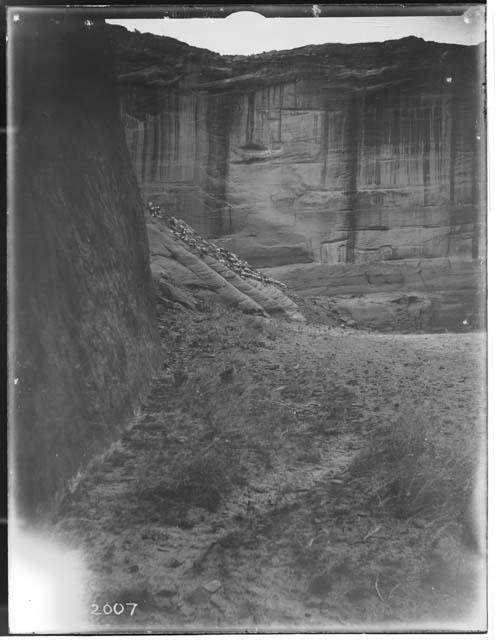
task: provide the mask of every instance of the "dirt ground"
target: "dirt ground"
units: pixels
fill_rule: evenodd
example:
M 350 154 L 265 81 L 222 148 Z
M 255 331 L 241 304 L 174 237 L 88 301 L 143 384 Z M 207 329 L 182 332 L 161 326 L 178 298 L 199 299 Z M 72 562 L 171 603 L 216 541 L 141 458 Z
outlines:
M 160 322 L 165 363 L 137 420 L 107 454 L 96 461 L 65 501 L 53 525 L 58 537 L 83 550 L 93 579 L 87 587 L 88 606 L 137 602 L 134 613 L 88 616 L 95 627 L 110 626 L 114 630 L 194 631 L 319 631 L 474 629 L 484 626 L 478 602 L 483 575 L 481 545 L 469 544 L 465 496 L 473 485 L 473 470 L 481 468 L 485 427 L 484 334 L 387 335 L 344 328 L 247 317 L 215 307 L 206 313 L 184 312 L 162 314 Z M 390 453 L 391 442 L 399 442 L 400 453 Z M 402 495 L 396 486 L 400 476 Z

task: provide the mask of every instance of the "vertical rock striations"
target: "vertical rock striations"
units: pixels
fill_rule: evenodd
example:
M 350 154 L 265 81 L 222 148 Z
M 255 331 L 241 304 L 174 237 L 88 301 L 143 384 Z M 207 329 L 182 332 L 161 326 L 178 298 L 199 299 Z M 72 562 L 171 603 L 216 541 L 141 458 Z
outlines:
M 10 206 L 11 381 L 16 380 L 11 405 L 12 448 L 11 467 L 14 471 L 14 504 L 21 514 L 33 517 L 48 513 L 58 492 L 92 455 L 119 433 L 119 426 L 131 416 L 157 362 L 152 293 L 144 215 L 119 116 L 113 63 L 104 25 L 58 11 L 50 14 L 29 15 L 20 11 L 20 19 L 13 23 L 8 37 L 12 62 L 12 195 Z
M 370 265 L 400 272 L 423 261 L 447 259 L 454 272 L 458 262 L 474 264 L 485 253 L 484 164 L 485 129 L 483 111 L 484 48 L 426 42 L 414 37 L 381 43 L 344 45 L 330 44 L 251 56 L 222 56 L 162 37 L 133 33 L 117 26 L 111 31 L 120 77 L 121 103 L 131 155 L 145 197 L 150 197 L 206 235 L 222 238 L 225 245 L 255 266 L 269 268 L 314 263 L 348 267 L 356 273 Z M 457 287 L 458 277 L 454 274 L 446 288 Z M 472 289 L 473 278 L 463 287 Z

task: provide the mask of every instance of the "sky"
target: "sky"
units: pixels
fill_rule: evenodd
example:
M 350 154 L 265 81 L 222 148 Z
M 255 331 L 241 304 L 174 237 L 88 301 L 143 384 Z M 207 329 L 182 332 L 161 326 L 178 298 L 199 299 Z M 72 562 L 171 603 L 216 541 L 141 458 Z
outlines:
M 368 42 L 390 40 L 412 35 L 435 41 L 462 44 L 477 44 L 484 39 L 484 15 L 482 7 L 472 7 L 463 16 L 352 17 L 278 18 L 266 18 L 257 13 L 244 11 L 232 14 L 226 18 L 199 18 L 177 19 L 172 18 L 107 20 L 110 24 L 119 24 L 131 30 L 172 37 L 192 45 L 224 54 L 248 55 L 268 51 L 294 48 L 310 44 Z

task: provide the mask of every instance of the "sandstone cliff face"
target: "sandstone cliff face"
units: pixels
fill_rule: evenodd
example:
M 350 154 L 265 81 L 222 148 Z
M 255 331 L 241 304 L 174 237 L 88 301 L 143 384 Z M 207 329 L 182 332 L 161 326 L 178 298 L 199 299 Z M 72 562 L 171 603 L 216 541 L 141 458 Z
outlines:
M 471 47 L 433 43 L 414 38 L 367 45 L 321 45 L 248 57 L 218 55 L 169 39 L 112 28 L 112 40 L 120 73 L 121 107 L 131 156 L 144 198 L 150 197 L 209 237 L 221 238 L 224 245 L 257 267 L 281 267 L 305 263 L 347 266 L 356 275 L 368 264 L 379 270 L 401 272 L 420 261 L 448 258 L 453 278 L 443 280 L 446 288 L 459 290 L 458 262 L 475 262 L 485 254 L 484 187 L 483 46 Z M 460 293 L 456 322 L 466 315 L 464 294 Z M 478 290 L 483 291 L 482 271 L 473 263 Z M 297 272 L 291 269 L 291 285 L 308 294 L 293 276 Z M 461 289 L 469 288 L 473 280 L 464 280 Z
M 10 259 L 11 341 L 10 380 L 13 390 L 11 406 L 11 468 L 13 472 L 14 506 L 22 514 L 32 517 L 48 514 L 58 492 L 94 453 L 117 436 L 137 405 L 160 354 L 155 340 L 154 313 L 144 214 L 119 118 L 114 69 L 104 26 L 62 14 L 30 16 L 22 12 L 8 35 L 13 68 L 12 119 L 13 190 L 10 205 Z
M 323 45 L 247 58 L 222 56 L 183 46 L 178 51 L 174 40 L 114 32 L 113 39 L 121 70 L 130 68 L 130 60 L 122 53 L 124 39 L 133 37 L 134 46 L 142 49 L 145 41 L 157 47 L 156 58 L 141 59 L 135 72 L 121 73 L 122 107 L 131 154 L 144 196 L 153 196 L 197 228 L 213 237 L 232 236 L 232 248 L 258 266 L 273 266 L 297 262 L 356 263 L 409 258 L 478 257 L 480 241 L 480 203 L 483 180 L 481 159 L 483 150 L 481 48 L 427 43 L 415 38 L 369 45 Z

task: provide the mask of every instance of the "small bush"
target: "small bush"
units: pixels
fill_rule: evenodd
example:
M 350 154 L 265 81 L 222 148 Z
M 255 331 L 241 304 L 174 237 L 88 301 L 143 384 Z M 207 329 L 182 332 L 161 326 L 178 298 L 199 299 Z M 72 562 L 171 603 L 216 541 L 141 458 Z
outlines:
M 156 472 L 149 474 L 143 474 L 137 489 L 137 497 L 157 499 L 180 508 L 178 514 L 182 514 L 190 507 L 200 507 L 212 512 L 216 511 L 225 497 L 230 493 L 234 484 L 242 484 L 244 480 L 241 469 L 235 455 L 224 447 L 213 446 L 206 450 L 202 447 L 195 453 L 188 449 L 183 451 L 173 459 L 163 471 L 160 478 Z M 158 466 L 155 460 L 154 467 Z
M 175 500 L 204 508 L 211 512 L 217 511 L 223 497 L 231 490 L 231 480 L 229 476 L 228 469 L 225 465 L 226 461 L 223 456 L 218 456 L 211 452 L 208 456 L 199 455 L 187 461 L 177 461 L 177 473 L 175 481 L 168 490 L 169 497 Z
M 353 475 L 362 480 L 366 478 L 367 496 L 380 507 L 385 509 L 398 518 L 407 518 L 417 516 L 438 518 L 445 516 L 457 517 L 462 509 L 471 490 L 473 478 L 473 455 L 469 452 L 459 452 L 459 445 L 450 444 L 447 440 L 439 444 L 435 444 L 431 436 L 435 428 L 430 424 L 431 416 L 424 409 L 411 411 L 385 426 L 380 427 L 373 435 L 373 440 L 370 450 L 357 458 L 352 467 Z

